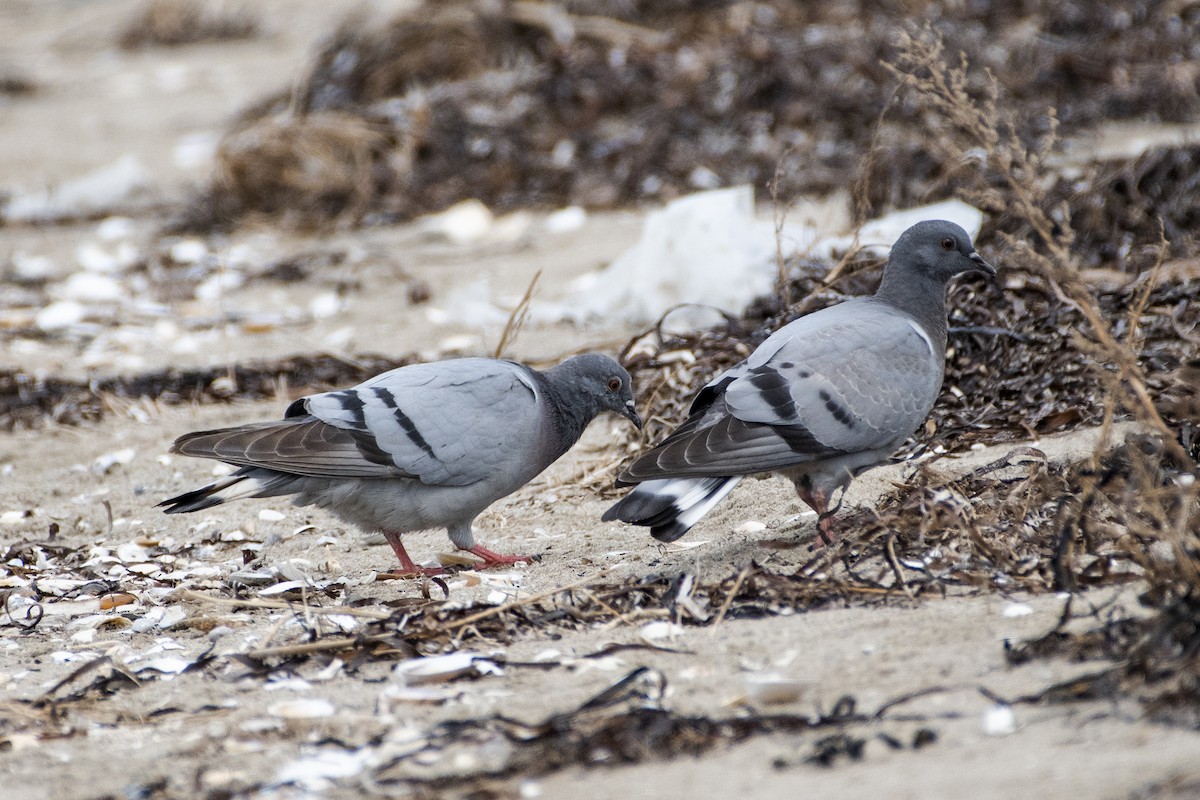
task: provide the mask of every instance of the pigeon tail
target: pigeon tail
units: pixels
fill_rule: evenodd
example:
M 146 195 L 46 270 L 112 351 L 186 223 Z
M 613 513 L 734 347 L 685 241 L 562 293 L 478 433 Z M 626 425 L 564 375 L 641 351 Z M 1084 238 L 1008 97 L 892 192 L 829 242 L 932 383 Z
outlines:
M 651 535 L 658 541 L 671 542 L 681 537 L 723 499 L 741 480 L 741 476 L 707 478 L 672 478 L 651 480 L 640 483 L 626 496 L 607 510 L 602 517 L 603 521 L 618 520 L 651 528 Z
M 165 500 L 156 505 L 169 514 L 194 512 L 206 509 L 234 500 L 245 498 L 271 496 L 277 494 L 281 484 L 291 482 L 295 476 L 257 468 L 242 468 L 213 483 Z

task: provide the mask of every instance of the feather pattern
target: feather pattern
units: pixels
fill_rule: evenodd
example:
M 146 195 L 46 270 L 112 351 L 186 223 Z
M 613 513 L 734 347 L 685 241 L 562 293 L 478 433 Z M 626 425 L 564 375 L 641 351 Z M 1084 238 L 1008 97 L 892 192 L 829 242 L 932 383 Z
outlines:
M 658 445 L 633 461 L 618 477 L 618 485 L 641 484 L 605 513 L 605 517 L 650 526 L 655 535 L 680 536 L 723 497 L 713 487 L 732 488 L 725 480 L 756 473 L 778 471 L 792 480 L 802 498 L 823 516 L 831 495 L 847 486 L 854 475 L 886 459 L 926 418 L 938 395 L 943 378 L 946 340 L 945 282 L 962 271 L 995 272 L 975 252 L 967 233 L 949 221 L 928 221 L 912 227 L 897 240 L 876 295 L 851 300 L 796 319 L 773 333 L 741 363 L 719 375 L 697 393 L 687 420 Z

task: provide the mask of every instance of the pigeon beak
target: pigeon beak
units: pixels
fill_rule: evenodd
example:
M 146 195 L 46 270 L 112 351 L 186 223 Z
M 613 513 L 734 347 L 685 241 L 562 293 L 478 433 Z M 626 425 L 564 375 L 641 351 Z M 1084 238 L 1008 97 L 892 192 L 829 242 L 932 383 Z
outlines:
M 634 401 L 630 400 L 625 403 L 623 410 L 620 413 L 628 419 L 640 430 L 643 428 L 643 424 L 642 420 L 635 410 Z
M 976 252 L 972 252 L 969 257 L 975 264 L 976 271 L 982 272 L 991 277 L 995 277 L 997 273 L 994 267 L 989 264 Z

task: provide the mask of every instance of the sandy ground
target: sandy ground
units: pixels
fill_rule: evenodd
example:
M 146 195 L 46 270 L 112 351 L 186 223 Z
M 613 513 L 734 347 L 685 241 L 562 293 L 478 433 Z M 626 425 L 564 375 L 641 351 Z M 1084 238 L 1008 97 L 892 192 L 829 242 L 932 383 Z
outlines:
M 304 641 L 290 613 L 219 605 L 244 553 L 337 591 L 363 609 L 385 609 L 420 596 L 415 582 L 374 580 L 394 559 L 389 549 L 323 514 L 267 501 L 246 502 L 191 516 L 166 517 L 151 506 L 212 476 L 212 465 L 166 455 L 171 440 L 182 432 L 278 415 L 283 401 L 199 408 L 120 404 L 101 424 L 0 435 L 0 547 L 48 537 L 76 551 L 32 575 L 0 568 L 4 589 L 28 597 L 31 577 L 43 582 L 45 618 L 28 634 L 9 615 L 0 620 L 0 786 L 12 797 L 362 797 L 390 763 L 428 775 L 474 773 L 499 756 L 488 742 L 420 762 L 388 761 L 443 722 L 502 715 L 532 723 L 573 709 L 640 665 L 667 679 L 661 706 L 682 715 L 726 719 L 758 712 L 817 716 L 849 694 L 865 712 L 912 692 L 934 690 L 871 721 L 805 732 L 762 735 L 669 759 L 501 778 L 489 786 L 501 797 L 729 797 L 743 792 L 834 797 L 1186 797 L 1200 782 L 1200 734 L 1144 723 L 1135 702 L 1013 706 L 1011 726 L 989 697 L 1017 698 L 1100 666 L 1049 661 L 1008 668 L 1002 646 L 1051 628 L 1062 610 L 1062 598 L 988 595 L 823 610 L 686 628 L 657 639 L 640 619 L 579 631 L 524 629 L 499 653 L 512 663 L 499 674 L 435 684 L 435 694 L 416 703 L 393 668 L 405 655 L 367 661 L 353 670 L 313 658 L 275 675 L 254 674 L 232 657 L 255 647 Z M 149 171 L 133 222 L 140 245 L 152 248 L 163 213 L 205 175 L 203 166 L 181 167 L 172 154 L 181 137 L 215 135 L 242 105 L 287 83 L 318 33 L 341 15 L 324 4 L 289 0 L 264 39 L 122 55 L 110 45 L 134 3 L 107 0 L 82 3 L 15 1 L 0 6 L 0 28 L 15 32 L 2 56 L 43 87 L 0 112 L 0 173 L 9 192 L 67 180 L 133 152 Z M 594 216 L 573 233 L 452 244 L 416 225 L 314 236 L 245 229 L 217 248 L 257 242 L 267 253 L 353 252 L 349 262 L 296 284 L 232 290 L 221 302 L 247 311 L 305 305 L 336 282 L 356 281 L 335 315 L 268 328 L 253 336 L 225 327 L 191 349 L 53 338 L 0 343 L 0 364 L 70 376 L 239 361 L 296 352 L 483 353 L 495 346 L 499 329 L 454 313 L 453 292 L 486 276 L 491 297 L 503 307 L 542 269 L 541 297 L 559 297 L 572 278 L 608 262 L 636 236 L 641 217 L 633 212 Z M 450 583 L 450 602 L 485 607 L 601 576 L 629 580 L 652 574 L 724 578 L 752 560 L 785 573 L 812 555 L 807 548 L 763 547 L 764 539 L 812 540 L 813 523 L 780 481 L 748 481 L 677 546 L 661 547 L 639 530 L 597 521 L 608 501 L 578 489 L 578 480 L 620 457 L 609 444 L 620 421 L 603 419 L 566 459 L 478 519 L 478 538 L 492 548 L 541 557 L 503 574 L 459 573 Z M 614 324 L 531 324 L 510 352 L 540 362 L 587 347 L 616 348 L 633 332 Z M 105 654 L 142 677 L 141 684 L 40 709 L 29 705 L 90 659 Z M 64 263 L 97 226 L 91 223 L 0 228 L 0 259 L 30 251 Z M 861 760 L 807 763 L 821 738 L 840 731 L 867 739 Z M 764 705 L 747 696 L 747 683 L 768 672 L 797 680 L 804 689 L 782 704 Z M 101 563 L 133 603 L 106 611 L 78 578 Z M 849 502 L 867 504 L 891 487 L 904 468 L 887 466 L 856 483 Z M 443 533 L 408 536 L 409 551 L 421 562 L 450 549 Z M 431 307 L 452 311 L 443 325 L 406 299 L 414 280 L 431 287 Z M 175 561 L 138 572 L 136 542 L 162 544 Z M 1087 432 L 1040 446 L 1059 459 L 1091 448 Z M 585 659 L 610 644 L 643 641 L 680 651 L 630 649 Z M 218 659 L 206 668 L 177 673 L 211 646 Z M 933 731 L 936 741 L 920 750 L 906 746 L 921 727 Z M 1004 449 L 945 464 L 951 471 L 998 456 Z M 87 674 L 54 691 L 59 698 L 92 680 Z M 1085 597 L 1094 604 L 1112 599 L 1111 588 Z M 540 660 L 558 664 L 545 669 L 515 665 Z M 768 527 L 751 533 L 742 524 L 753 519 Z M 494 646 L 476 641 L 467 645 L 488 655 Z M 906 744 L 893 750 L 880 734 Z M 1130 589 L 1118 601 L 1136 605 Z

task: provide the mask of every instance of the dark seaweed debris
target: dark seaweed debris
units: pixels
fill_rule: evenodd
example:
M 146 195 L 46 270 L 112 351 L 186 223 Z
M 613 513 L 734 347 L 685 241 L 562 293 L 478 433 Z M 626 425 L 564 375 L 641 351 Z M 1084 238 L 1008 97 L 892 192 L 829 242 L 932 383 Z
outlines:
M 1200 110 L 1200 9 L 1163 2 L 988 2 L 906 5 L 841 0 L 816 4 L 708 0 L 701 2 L 641 3 L 459 2 L 431 4 L 378 27 L 356 17 L 330 36 L 294 93 L 267 101 L 246 113 L 222 151 L 223 175 L 180 222 L 197 229 L 226 224 L 245 214 L 299 209 L 298 224 L 324 224 L 340 213 L 351 219 L 405 218 L 474 197 L 499 210 L 574 203 L 596 208 L 667 199 L 706 186 L 749 183 L 763 193 L 779 170 L 778 195 L 823 194 L 855 184 L 865 154 L 876 148 L 864 182 L 870 207 L 902 206 L 955 191 L 962 165 L 945 163 L 926 147 L 924 111 L 914 97 L 896 93 L 896 78 L 882 65 L 895 55 L 897 34 L 918 19 L 933 19 L 944 38 L 979 68 L 970 89 L 982 97 L 990 71 L 1028 141 L 1047 132 L 1051 107 L 1066 130 L 1083 131 L 1109 119 L 1193 120 Z M 370 170 L 353 202 L 332 206 L 311 202 L 312 185 L 273 177 L 260 187 L 247 165 L 267 151 L 292 163 L 340 162 L 351 152 L 341 146 L 314 148 L 306 137 L 287 132 L 333 113 L 382 135 L 381 149 L 368 151 Z M 279 204 L 279 192 L 292 193 L 292 204 Z
M 1113 666 L 1065 683 L 1051 686 L 1030 701 L 1058 703 L 1084 699 L 1101 699 L 1113 701 L 1132 695 L 1138 697 L 1150 720 L 1200 731 L 1200 596 L 1193 590 L 1186 590 L 1168 598 L 1149 591 L 1139 599 L 1158 613 L 1148 616 L 1132 616 L 1117 608 L 1111 609 L 1101 618 L 1096 614 L 1100 624 L 1080 632 L 1067 629 L 1073 620 L 1069 603 L 1058 625 L 1040 637 L 1009 648 L 1006 655 L 1011 664 L 1021 664 L 1044 658 L 1064 658 L 1074 661 L 1103 659 L 1117 662 Z
M 117 40 L 122 49 L 131 50 L 156 46 L 169 47 L 202 42 L 247 39 L 259 35 L 259 21 L 246 8 L 220 7 L 203 0 L 148 0 L 129 21 Z
M 359 382 L 380 372 L 412 362 L 412 358 L 396 360 L 379 356 L 358 356 L 353 362 L 328 356 L 295 356 L 271 362 L 252 362 L 231 367 L 188 370 L 166 369 L 129 377 L 107 377 L 85 382 L 59 378 L 41 378 L 22 371 L 0 370 L 0 430 L 41 427 L 47 420 L 62 424 L 77 424 L 102 418 L 112 407 L 114 400 L 146 400 L 167 404 L 203 402 L 228 402 L 235 399 L 265 399 L 277 396 L 282 385 L 298 395 Z
M 948 452 L 962 451 L 977 443 L 995 444 L 1096 425 L 1103 419 L 1105 393 L 1101 375 L 1078 350 L 1077 337 L 1087 337 L 1083 315 L 1042 279 L 1002 266 L 1004 283 L 972 278 L 955 283 L 948 295 L 950 333 L 945 381 L 928 423 L 901 451 L 907 456 L 931 449 Z M 822 287 L 811 267 L 790 286 L 791 296 L 804 298 L 786 310 L 774 295 L 751 304 L 742 318 L 710 330 L 659 339 L 633 349 L 626 362 L 643 397 L 650 397 L 646 438 L 655 442 L 682 420 L 692 394 L 715 374 L 739 361 L 772 331 L 799 316 L 873 289 L 871 280 L 854 270 L 834 288 Z M 1137 319 L 1136 348 L 1151 390 L 1163 401 L 1163 411 L 1184 436 L 1194 423 L 1170 399 L 1180 397 L 1179 371 L 1200 356 L 1200 278 L 1155 287 Z M 1138 303 L 1143 287 L 1139 281 L 1097 291 L 1097 304 L 1107 319 L 1125 320 Z M 667 355 L 682 350 L 693 354 L 695 361 L 681 362 Z M 1117 334 L 1128 335 L 1128 323 L 1117 322 Z

